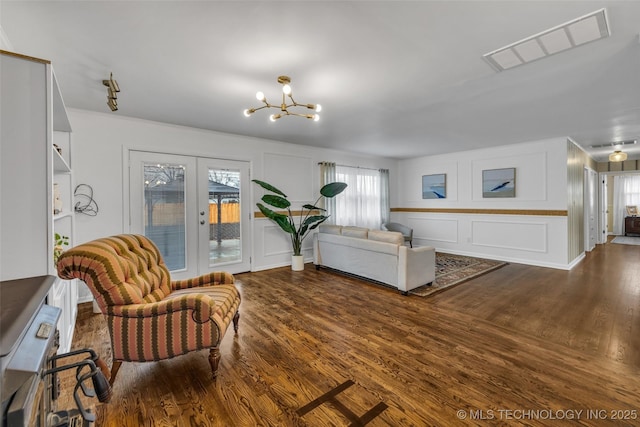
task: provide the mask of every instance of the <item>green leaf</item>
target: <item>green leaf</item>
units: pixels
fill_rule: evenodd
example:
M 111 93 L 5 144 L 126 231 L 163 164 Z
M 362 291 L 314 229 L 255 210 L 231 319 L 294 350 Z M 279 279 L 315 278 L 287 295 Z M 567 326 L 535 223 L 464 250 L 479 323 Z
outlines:
M 293 234 L 296 232 L 295 227 L 292 226 L 287 215 L 280 214 L 273 211 L 260 203 L 256 203 L 257 206 L 262 213 L 268 218 L 272 220 L 282 228 L 285 232 Z
M 285 209 L 291 206 L 291 203 L 286 199 L 280 196 L 267 194 L 262 197 L 262 201 L 263 201 L 268 204 L 277 208 L 284 209 Z
M 261 203 L 257 203 L 256 205 L 265 216 L 270 219 L 274 220 L 278 217 L 282 217 L 287 218 L 287 216 L 273 211 L 262 204 Z
M 302 206 L 304 207 L 303 208 L 310 210 L 313 210 L 326 211 L 326 209 L 316 206 L 310 204 L 306 204 Z
M 260 180 L 254 179 L 251 181 L 259 185 L 263 188 L 267 190 L 280 195 L 284 197 L 287 197 L 284 193 L 272 185 Z
M 334 197 L 342 192 L 347 188 L 347 184 L 343 182 L 336 182 L 327 184 L 320 189 L 320 193 L 325 197 L 330 198 Z
M 309 229 L 310 230 L 311 230 L 315 229 L 329 218 L 328 216 L 325 216 L 324 219 L 312 225 Z
M 296 230 L 294 226 L 292 225 L 287 216 L 277 214 L 279 215 L 273 219 L 284 231 L 291 234 L 295 234 Z
M 324 221 L 329 217 L 322 215 L 314 215 L 316 216 L 311 216 L 307 218 L 304 222 L 304 225 L 308 226 L 318 221 Z

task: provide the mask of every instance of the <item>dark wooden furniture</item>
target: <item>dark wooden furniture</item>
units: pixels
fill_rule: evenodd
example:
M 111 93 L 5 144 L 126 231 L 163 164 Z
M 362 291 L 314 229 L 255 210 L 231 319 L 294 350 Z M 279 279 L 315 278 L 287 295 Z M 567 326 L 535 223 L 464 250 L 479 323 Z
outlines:
M 635 234 L 640 235 L 640 217 L 632 216 L 629 216 L 625 217 L 625 227 L 624 231 L 625 236 L 629 234 Z

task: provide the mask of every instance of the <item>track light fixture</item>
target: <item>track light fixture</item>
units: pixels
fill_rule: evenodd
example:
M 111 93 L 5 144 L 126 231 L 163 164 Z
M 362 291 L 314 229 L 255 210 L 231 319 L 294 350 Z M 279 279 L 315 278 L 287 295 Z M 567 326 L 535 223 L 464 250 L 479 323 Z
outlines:
M 103 80 L 102 82 L 104 86 L 107 86 L 107 105 L 110 107 L 111 111 L 118 111 L 117 102 L 117 92 L 121 92 L 119 86 L 116 80 L 113 79 L 113 73 L 110 73 L 110 78 L 107 80 Z
M 267 100 L 263 92 L 257 92 L 256 95 L 257 100 L 264 103 L 263 106 L 256 108 L 244 109 L 244 116 L 249 117 L 255 112 L 265 108 L 275 108 L 280 110 L 280 113 L 270 115 L 270 120 L 275 121 L 284 116 L 299 116 L 318 121 L 320 117 L 318 114 L 305 114 L 288 110 L 294 107 L 300 107 L 315 111 L 316 113 L 321 111 L 321 104 L 299 104 L 293 99 L 291 86 L 290 85 L 291 80 L 289 76 L 283 76 L 278 77 L 277 82 L 283 85 L 282 103 L 279 105 L 270 104 Z M 291 104 L 286 103 L 286 97 L 289 97 Z

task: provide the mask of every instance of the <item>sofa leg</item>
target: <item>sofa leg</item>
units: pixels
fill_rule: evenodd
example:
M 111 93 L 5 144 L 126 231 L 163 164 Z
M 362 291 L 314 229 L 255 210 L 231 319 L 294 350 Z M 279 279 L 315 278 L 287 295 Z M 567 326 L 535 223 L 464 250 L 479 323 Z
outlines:
M 212 373 L 214 379 L 217 377 L 218 371 L 219 362 L 221 357 L 220 352 L 218 347 L 210 348 L 209 361 L 211 367 Z
M 238 331 L 239 314 L 239 312 L 236 312 L 233 318 L 233 322 L 234 332 L 237 333 Z
M 402 295 L 407 296 L 409 295 L 409 292 L 407 291 L 402 291 L 402 293 L 401 291 Z
M 315 268 L 318 272 L 320 270 L 320 266 L 321 265 L 317 264 L 316 263 Z
M 425 285 L 427 286 L 432 286 L 433 282 L 430 282 Z

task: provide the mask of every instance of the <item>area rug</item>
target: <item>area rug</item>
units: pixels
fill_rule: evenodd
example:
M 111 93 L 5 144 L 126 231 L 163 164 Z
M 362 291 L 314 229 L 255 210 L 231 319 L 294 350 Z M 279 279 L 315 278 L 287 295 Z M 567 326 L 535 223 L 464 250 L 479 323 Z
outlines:
M 613 243 L 631 245 L 640 245 L 640 237 L 619 236 L 617 236 L 610 242 Z
M 409 291 L 411 294 L 421 296 L 429 296 L 462 283 L 478 276 L 499 268 L 507 264 L 506 262 L 478 258 L 442 253 L 436 253 L 436 278 L 434 282 L 431 286 L 422 286 Z

